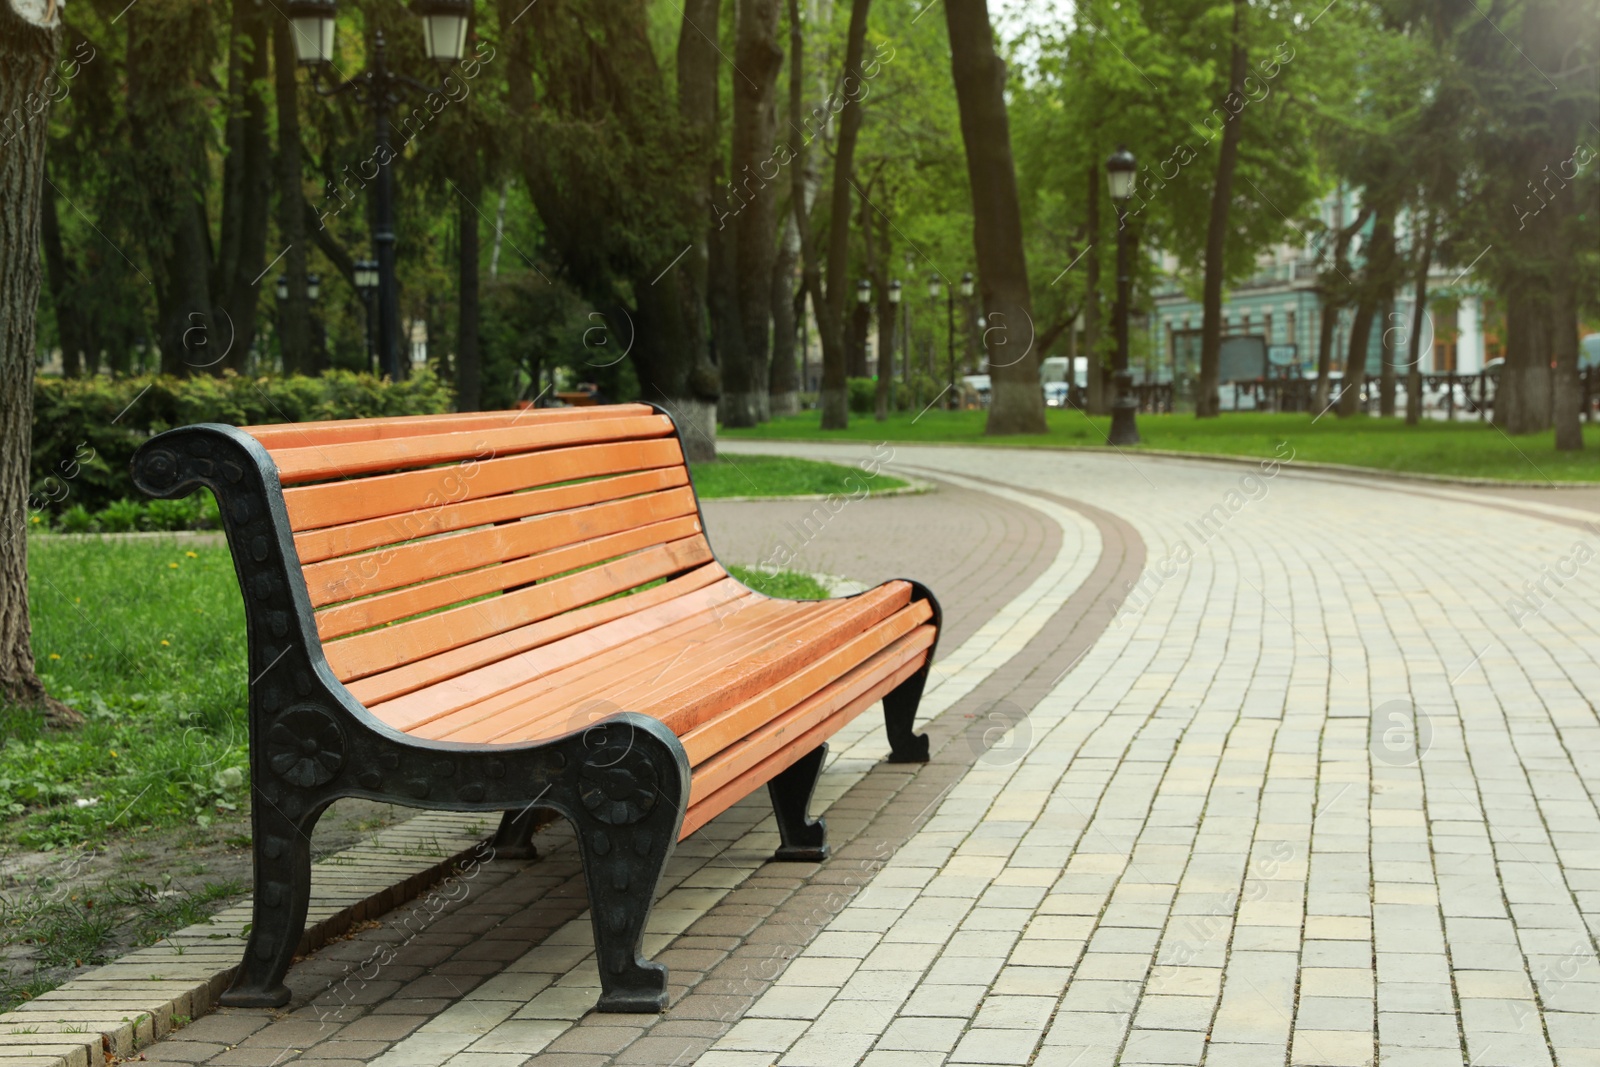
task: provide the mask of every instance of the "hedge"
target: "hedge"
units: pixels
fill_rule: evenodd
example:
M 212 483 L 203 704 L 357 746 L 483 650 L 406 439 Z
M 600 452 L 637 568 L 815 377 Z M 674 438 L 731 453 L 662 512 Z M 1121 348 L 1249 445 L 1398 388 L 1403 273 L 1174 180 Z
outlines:
M 421 369 L 400 383 L 346 371 L 331 371 L 321 376 L 245 377 L 228 372 L 220 377 L 35 378 L 30 508 L 56 516 L 78 506 L 95 515 L 121 500 L 138 497 L 127 471 L 133 453 L 149 436 L 173 427 L 205 421 L 242 425 L 439 413 L 452 411 L 454 395 L 448 386 L 427 369 Z

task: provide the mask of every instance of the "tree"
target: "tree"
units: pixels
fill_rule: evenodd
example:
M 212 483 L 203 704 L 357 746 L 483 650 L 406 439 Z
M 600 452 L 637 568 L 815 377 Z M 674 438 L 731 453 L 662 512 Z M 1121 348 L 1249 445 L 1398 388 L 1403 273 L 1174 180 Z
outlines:
M 820 400 L 822 429 L 845 429 L 848 423 L 846 349 L 844 333 L 846 315 L 855 305 L 855 288 L 849 269 L 849 239 L 855 152 L 862 122 L 863 58 L 871 0 L 852 0 L 843 69 L 834 97 L 842 99 L 834 157 L 829 216 L 826 302 L 818 318 L 823 350 L 823 363 Z
M 985 0 L 945 0 L 946 19 L 950 40 L 952 75 L 959 105 L 973 204 L 973 234 L 982 304 L 986 317 L 1001 330 L 1004 346 L 991 356 L 991 398 L 986 434 L 1047 433 L 1034 336 L 1035 327 L 1023 239 L 1020 207 L 1005 99 L 1006 65 L 994 51 L 994 35 Z
M 752 427 L 769 416 L 768 388 L 772 307 L 772 273 L 776 253 L 778 186 L 774 163 L 776 83 L 784 55 L 778 43 L 780 0 L 737 0 L 737 41 L 734 65 L 731 182 L 738 209 L 734 219 L 734 249 L 736 261 L 736 299 L 742 342 L 737 353 L 719 362 L 722 375 L 721 413 L 725 426 Z
M 42 708 L 50 720 L 63 724 L 76 719 L 74 712 L 48 697 L 36 672 L 31 643 L 27 565 L 27 523 L 36 311 L 41 287 L 39 255 L 48 105 L 61 32 L 56 0 L 0 0 L 0 116 L 20 116 L 6 131 L 10 139 L 0 157 L 0 333 L 0 516 L 5 517 L 0 533 L 0 700 L 16 705 Z

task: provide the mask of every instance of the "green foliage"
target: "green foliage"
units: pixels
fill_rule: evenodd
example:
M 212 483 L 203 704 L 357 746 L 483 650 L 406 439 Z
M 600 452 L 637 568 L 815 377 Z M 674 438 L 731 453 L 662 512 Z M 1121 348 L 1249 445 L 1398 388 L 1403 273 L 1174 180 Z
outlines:
M 848 378 L 847 383 L 849 411 L 853 414 L 869 414 L 873 412 L 876 403 L 877 383 L 874 378 Z
M 449 412 L 453 398 L 450 388 L 425 368 L 399 383 L 347 371 L 333 371 L 316 378 L 303 376 L 251 378 L 226 373 L 220 377 L 38 378 L 35 382 L 31 484 L 34 508 L 58 513 L 78 504 L 98 513 L 132 492 L 127 466 L 135 450 L 152 434 L 191 423 L 214 422 L 243 425 Z M 123 508 L 104 521 L 101 528 L 114 532 L 143 528 L 171 528 L 171 524 L 141 527 L 139 516 Z

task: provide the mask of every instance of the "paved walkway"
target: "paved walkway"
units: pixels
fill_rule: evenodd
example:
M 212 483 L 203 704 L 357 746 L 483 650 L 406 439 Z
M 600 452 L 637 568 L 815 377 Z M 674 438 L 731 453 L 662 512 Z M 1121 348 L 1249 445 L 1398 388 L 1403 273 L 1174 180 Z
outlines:
M 1600 972 L 1593 939 L 1600 912 L 1600 735 L 1592 699 L 1600 690 L 1600 527 L 1556 493 L 1534 500 L 1296 472 L 1289 461 L 1266 470 L 1111 455 L 903 447 L 892 462 L 948 488 L 929 497 L 848 503 L 792 550 L 806 567 L 871 580 L 899 573 L 927 578 L 951 610 L 952 624 L 927 701 L 935 758 L 921 769 L 886 765 L 872 715 L 839 739 L 821 793 L 837 852 L 823 865 L 763 865 L 776 837 L 761 803 L 740 804 L 678 850 L 646 946 L 672 968 L 672 1005 L 662 1017 L 587 1015 L 596 982 L 575 852 L 559 827 L 544 835 L 537 864 L 485 863 L 420 926 L 390 916 L 295 967 L 289 1012 L 215 1012 L 145 1050 L 151 1062 L 440 1064 L 665 1065 L 1175 1064 L 1460 1066 L 1600 1065 Z M 794 504 L 717 505 L 707 510 L 713 541 L 728 562 L 762 562 L 772 521 Z M 760 445 L 759 450 L 857 458 L 865 448 Z

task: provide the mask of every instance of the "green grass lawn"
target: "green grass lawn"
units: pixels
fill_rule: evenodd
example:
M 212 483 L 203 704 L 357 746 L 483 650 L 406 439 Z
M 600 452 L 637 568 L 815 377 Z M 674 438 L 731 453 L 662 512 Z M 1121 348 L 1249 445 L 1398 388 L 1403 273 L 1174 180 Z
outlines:
M 1552 432 L 1511 439 L 1491 425 L 1473 421 L 1444 422 L 1429 420 L 1410 428 L 1403 420 L 1363 416 L 1343 421 L 1331 412 L 1315 420 L 1308 414 L 1225 413 L 1217 419 L 1199 420 L 1188 414 L 1140 416 L 1141 448 L 1269 458 L 1353 465 L 1389 471 L 1503 479 L 1511 482 L 1600 481 L 1600 423 L 1585 423 L 1585 452 L 1555 453 Z M 1109 417 L 1088 417 L 1075 410 L 1051 409 L 1047 414 L 1049 434 L 991 438 L 984 435 L 986 411 L 898 413 L 881 423 L 856 416 L 845 431 L 821 432 L 816 411 L 781 417 L 754 430 L 722 430 L 727 439 L 834 440 L 1050 447 L 1105 446 Z
M 871 475 L 857 467 L 795 458 L 754 455 L 727 456 L 715 462 L 693 465 L 693 475 L 697 491 L 702 498 L 709 499 L 732 497 L 765 497 L 838 494 L 842 496 L 859 495 L 863 492 L 881 492 L 906 487 L 906 482 L 883 474 Z

